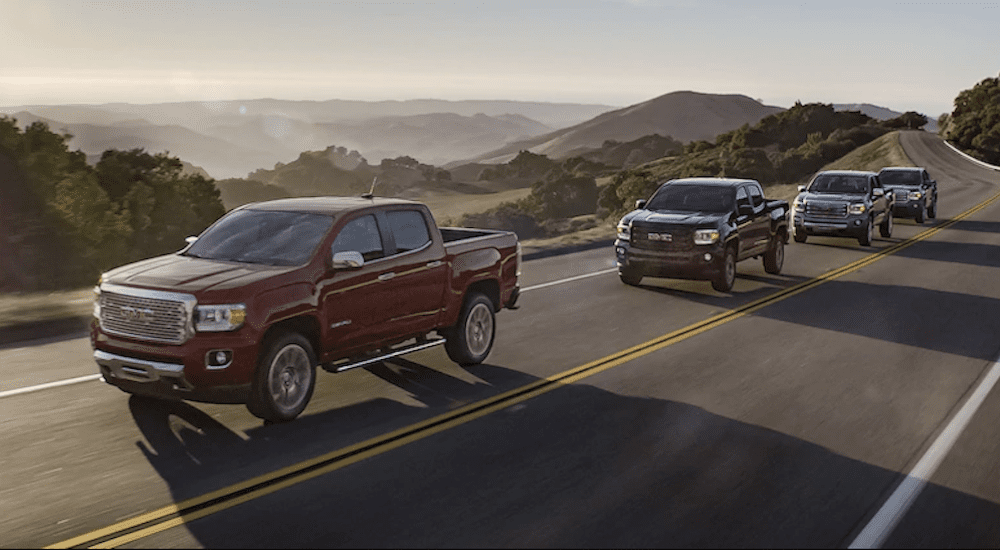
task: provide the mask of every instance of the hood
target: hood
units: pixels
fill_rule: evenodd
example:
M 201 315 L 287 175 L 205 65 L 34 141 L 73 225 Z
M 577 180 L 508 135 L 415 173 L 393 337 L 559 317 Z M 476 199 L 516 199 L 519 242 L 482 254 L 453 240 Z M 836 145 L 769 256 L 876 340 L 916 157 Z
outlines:
M 728 214 L 716 213 L 666 211 L 636 210 L 626 215 L 622 221 L 626 223 L 633 222 L 691 227 L 706 226 L 714 226 L 729 216 Z
M 852 194 L 846 193 L 814 193 L 804 192 L 798 197 L 810 200 L 839 202 L 854 202 L 863 201 L 865 198 L 865 194 L 861 193 Z
M 297 269 L 299 267 L 281 267 L 210 260 L 172 254 L 149 259 L 119 267 L 104 274 L 103 281 L 108 283 L 170 291 L 192 293 L 207 290 L 220 290 L 240 287 Z

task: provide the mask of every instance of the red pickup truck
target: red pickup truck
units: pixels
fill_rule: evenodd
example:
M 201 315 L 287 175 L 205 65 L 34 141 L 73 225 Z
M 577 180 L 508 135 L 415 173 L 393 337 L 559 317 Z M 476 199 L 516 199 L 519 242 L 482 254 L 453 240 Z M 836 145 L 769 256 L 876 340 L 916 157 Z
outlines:
M 517 307 L 522 249 L 513 232 L 438 227 L 426 206 L 415 201 L 365 197 L 295 198 L 251 204 L 230 211 L 179 252 L 126 265 L 103 274 L 97 286 L 90 341 L 104 381 L 134 395 L 219 403 L 245 403 L 252 414 L 269 421 L 291 421 L 304 410 L 314 390 L 317 365 L 330 372 L 339 372 L 442 344 L 450 358 L 461 365 L 479 364 L 488 356 L 494 342 L 496 310 Z

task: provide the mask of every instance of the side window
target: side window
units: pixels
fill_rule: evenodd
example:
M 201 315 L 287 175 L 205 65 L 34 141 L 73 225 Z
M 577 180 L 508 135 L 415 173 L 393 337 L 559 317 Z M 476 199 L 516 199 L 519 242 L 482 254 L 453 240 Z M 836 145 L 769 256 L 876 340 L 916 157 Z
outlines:
M 337 236 L 332 247 L 333 253 L 348 251 L 357 251 L 361 253 L 366 262 L 383 257 L 384 253 L 380 233 L 374 216 L 369 214 L 357 218 L 347 223 L 341 230 Z
M 764 198 L 761 189 L 757 185 L 751 184 L 748 187 L 751 200 L 755 210 L 759 208 L 764 202 Z
M 736 196 L 737 212 L 741 206 L 746 205 L 751 205 L 745 186 L 740 186 L 737 191 Z
M 390 211 L 386 213 L 390 228 L 394 237 L 397 251 L 401 253 L 420 248 L 430 242 L 430 236 L 425 218 L 418 210 L 399 210 L 397 211 Z

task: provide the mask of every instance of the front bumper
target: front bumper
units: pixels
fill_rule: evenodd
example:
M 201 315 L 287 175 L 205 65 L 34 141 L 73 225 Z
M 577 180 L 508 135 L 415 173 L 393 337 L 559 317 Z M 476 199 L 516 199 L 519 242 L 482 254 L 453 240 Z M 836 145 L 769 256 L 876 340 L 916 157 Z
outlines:
M 102 331 L 95 319 L 91 326 L 91 343 L 94 358 L 105 381 L 130 393 L 166 399 L 179 399 L 217 403 L 245 403 L 249 393 L 250 383 L 257 363 L 258 347 L 256 340 L 246 327 L 233 333 L 201 333 L 180 345 L 158 344 L 110 335 Z M 209 354 L 225 350 L 231 353 L 230 363 L 220 366 L 208 365 Z
M 809 217 L 802 213 L 796 213 L 793 218 L 795 232 L 802 232 L 809 235 L 821 235 L 854 237 L 863 236 L 867 230 L 866 224 L 869 219 L 867 215 L 857 215 L 844 218 L 821 218 Z
M 700 280 L 711 280 L 721 272 L 724 258 L 724 247 L 722 243 L 697 246 L 690 250 L 680 251 L 658 251 L 631 247 L 630 241 L 615 240 L 616 265 L 620 268 L 631 268 L 646 276 Z
M 905 217 L 909 218 L 916 217 L 921 212 L 925 210 L 925 204 L 921 199 L 916 201 L 908 201 L 901 203 L 896 203 L 893 207 L 893 215 L 897 217 Z

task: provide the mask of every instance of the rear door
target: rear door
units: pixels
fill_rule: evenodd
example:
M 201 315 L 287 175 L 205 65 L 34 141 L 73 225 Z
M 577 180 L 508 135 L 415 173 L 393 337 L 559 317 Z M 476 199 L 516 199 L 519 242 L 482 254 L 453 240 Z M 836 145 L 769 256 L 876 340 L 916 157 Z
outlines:
M 754 210 L 753 220 L 749 229 L 750 237 L 752 240 L 752 254 L 758 254 L 766 251 L 769 242 L 770 224 L 770 217 L 766 209 L 765 201 L 762 190 L 756 183 L 751 183 L 746 186 L 748 191 L 749 197 Z

